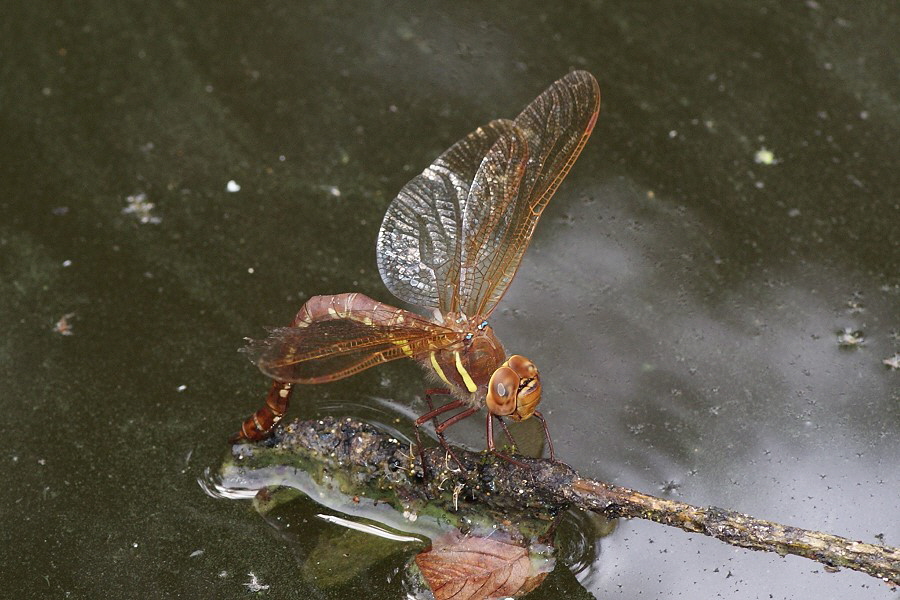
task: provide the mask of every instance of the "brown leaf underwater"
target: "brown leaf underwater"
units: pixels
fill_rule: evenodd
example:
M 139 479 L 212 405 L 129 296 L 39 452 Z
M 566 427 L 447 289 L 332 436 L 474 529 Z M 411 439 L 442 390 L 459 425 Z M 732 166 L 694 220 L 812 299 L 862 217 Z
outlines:
M 480 537 L 463 537 L 458 534 L 453 534 L 435 540 L 430 550 L 417 555 L 415 561 L 437 600 L 482 600 L 520 595 L 534 589 L 545 577 L 546 573 L 535 574 L 527 548 L 495 539 Z

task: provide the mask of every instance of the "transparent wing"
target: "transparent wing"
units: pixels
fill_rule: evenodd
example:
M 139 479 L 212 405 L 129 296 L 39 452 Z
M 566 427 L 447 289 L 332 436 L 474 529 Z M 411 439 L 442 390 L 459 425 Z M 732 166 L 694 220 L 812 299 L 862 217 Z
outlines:
M 405 186 L 388 207 L 377 241 L 378 266 L 386 286 L 400 299 L 415 305 L 452 312 L 486 316 L 493 310 L 513 278 L 542 211 L 582 150 L 593 128 L 599 109 L 599 87 L 591 74 L 577 70 L 558 80 L 526 107 L 514 121 L 496 120 L 463 138 Z
M 526 161 L 522 175 L 517 179 L 511 176 L 511 171 L 517 168 L 521 151 L 509 153 L 512 165 L 500 165 L 501 156 L 494 160 L 485 159 L 470 189 L 463 218 L 462 234 L 464 242 L 460 296 L 460 309 L 467 315 L 489 315 L 504 294 L 516 272 L 542 212 L 556 190 L 571 168 L 591 134 L 599 112 L 600 96 L 598 84 L 592 75 L 584 71 L 573 71 L 554 83 L 523 110 L 514 121 L 515 127 L 510 134 L 495 142 L 495 146 L 508 143 L 525 148 Z M 506 179 L 495 174 L 498 170 L 506 174 Z M 511 141 L 520 136 L 524 139 Z
M 522 218 L 520 213 L 528 208 L 517 201 L 528 161 L 528 148 L 525 133 L 515 125 L 511 131 L 497 140 L 484 158 L 472 182 L 466 202 L 462 225 L 462 258 L 456 296 L 459 306 L 455 308 L 468 316 L 487 315 L 478 311 L 483 295 L 493 289 L 487 278 L 493 264 L 504 252 L 508 234 Z
M 378 266 L 384 283 L 395 296 L 411 304 L 428 308 L 438 308 L 444 313 L 453 311 L 459 294 L 458 287 L 462 256 L 463 216 L 472 183 L 485 157 L 498 139 L 508 136 L 515 127 L 510 120 L 495 120 L 471 133 L 447 150 L 419 175 L 407 183 L 388 207 L 379 234 L 376 246 Z
M 433 350 L 449 346 L 461 340 L 463 334 L 435 324 L 407 311 L 389 307 L 379 310 L 356 310 L 350 315 L 333 314 L 296 327 L 273 328 L 266 339 L 253 341 L 242 350 L 267 375 L 275 380 L 307 384 L 328 382 L 344 378 L 379 364 L 404 357 L 416 357 Z M 397 315 L 402 315 L 402 323 L 397 320 Z

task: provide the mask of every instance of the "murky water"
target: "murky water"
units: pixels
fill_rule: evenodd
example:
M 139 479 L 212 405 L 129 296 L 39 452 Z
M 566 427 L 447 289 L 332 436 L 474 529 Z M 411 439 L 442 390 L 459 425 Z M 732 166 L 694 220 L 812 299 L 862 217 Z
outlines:
M 594 72 L 604 99 L 594 136 L 544 216 L 513 285 L 491 322 L 509 351 L 525 353 L 541 367 L 546 414 L 558 455 L 585 475 L 698 505 L 714 505 L 869 542 L 900 546 L 900 435 L 900 233 L 898 150 L 900 91 L 890 54 L 900 14 L 883 5 L 849 8 L 825 2 L 678 6 L 588 3 L 523 7 L 308 4 L 195 6 L 169 3 L 122 7 L 99 3 L 9 8 L 0 30 L 0 106 L 4 140 L 0 162 L 0 398 L 7 442 L 0 572 L 17 597 L 243 597 L 253 590 L 272 598 L 404 598 L 403 567 L 414 550 L 403 541 L 338 585 L 326 585 L 314 562 L 318 542 L 348 543 L 343 526 L 310 500 L 298 499 L 263 518 L 249 499 L 212 497 L 196 482 L 221 464 L 227 438 L 262 400 L 267 382 L 236 350 L 265 325 L 284 325 L 309 295 L 357 291 L 391 302 L 375 267 L 374 243 L 385 206 L 404 183 L 459 137 L 494 117 L 510 116 L 573 66 Z M 568 515 L 560 532 L 559 565 L 534 598 L 586 597 L 876 598 L 892 594 L 874 579 L 852 571 L 830 574 L 813 561 L 736 550 L 707 538 L 636 520 L 606 526 Z M 290 417 L 351 415 L 411 437 L 410 419 L 424 411 L 422 372 L 415 365 L 395 363 L 334 384 L 302 389 Z M 451 429 L 452 442 L 483 448 L 483 420 L 474 418 Z M 524 443 L 542 435 L 526 423 L 512 433 Z

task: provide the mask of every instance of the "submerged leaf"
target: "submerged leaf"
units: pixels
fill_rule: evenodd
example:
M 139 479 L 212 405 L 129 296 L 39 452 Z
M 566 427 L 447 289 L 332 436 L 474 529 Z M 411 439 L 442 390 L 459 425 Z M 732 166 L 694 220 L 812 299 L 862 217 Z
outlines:
M 520 595 L 534 589 L 545 577 L 547 573 L 535 573 L 527 548 L 508 542 L 482 537 L 462 537 L 456 533 L 435 540 L 431 549 L 416 556 L 416 563 L 437 600 L 482 600 Z

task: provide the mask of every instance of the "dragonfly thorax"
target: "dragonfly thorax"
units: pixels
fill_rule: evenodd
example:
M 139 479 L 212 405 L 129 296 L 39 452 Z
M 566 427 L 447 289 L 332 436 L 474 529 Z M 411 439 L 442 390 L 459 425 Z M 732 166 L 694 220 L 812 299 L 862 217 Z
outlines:
M 506 360 L 505 351 L 501 343 L 483 317 L 478 317 L 459 319 L 457 315 L 450 314 L 444 316 L 444 325 L 452 325 L 464 334 L 463 339 L 459 342 L 448 347 L 432 351 L 424 362 L 451 390 L 455 396 L 473 404 L 482 402 L 486 394 L 488 384 L 492 375 Z

